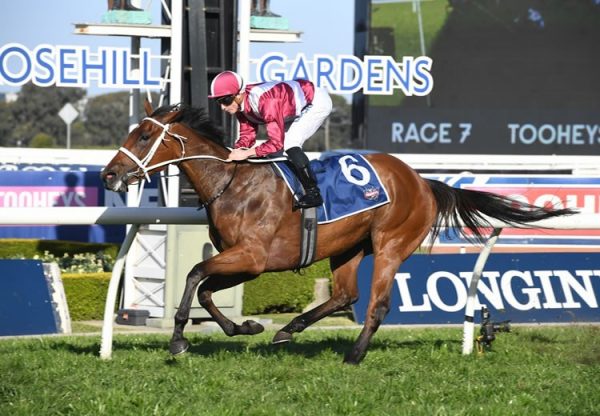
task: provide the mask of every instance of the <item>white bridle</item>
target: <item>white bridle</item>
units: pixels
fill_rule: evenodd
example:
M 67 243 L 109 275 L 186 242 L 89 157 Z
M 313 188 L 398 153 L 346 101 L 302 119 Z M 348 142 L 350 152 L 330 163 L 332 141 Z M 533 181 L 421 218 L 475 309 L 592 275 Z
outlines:
M 185 144 L 188 140 L 188 138 L 172 132 L 169 129 L 171 124 L 164 124 L 150 117 L 146 117 L 141 121 L 150 121 L 163 129 L 160 135 L 155 141 L 149 151 L 143 159 L 140 159 L 125 147 L 120 147 L 119 151 L 123 153 L 136 163 L 138 167 L 143 173 L 149 183 L 151 181 L 150 178 L 149 172 L 154 169 L 174 163 L 194 159 L 210 159 L 225 162 L 229 161 L 210 155 L 203 155 L 185 156 Z M 166 135 L 176 138 L 179 142 L 182 148 L 181 157 L 165 161 L 148 166 L 158 149 L 158 148 L 163 141 L 168 141 Z

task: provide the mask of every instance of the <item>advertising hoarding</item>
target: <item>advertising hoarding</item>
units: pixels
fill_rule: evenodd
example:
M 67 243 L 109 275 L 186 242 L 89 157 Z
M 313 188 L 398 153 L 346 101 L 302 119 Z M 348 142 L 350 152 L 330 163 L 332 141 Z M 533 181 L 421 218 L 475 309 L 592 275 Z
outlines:
M 485 191 L 508 196 L 519 201 L 543 207 L 571 208 L 585 214 L 600 214 L 600 177 L 591 176 L 553 175 L 515 175 L 473 174 L 465 173 L 456 175 L 425 175 L 430 178 L 443 181 L 455 187 Z M 505 228 L 500 236 L 499 244 L 514 244 L 523 246 L 532 245 L 544 245 L 579 246 L 583 245 L 596 246 L 600 244 L 600 230 L 556 230 L 540 228 L 531 228 L 517 229 Z M 440 239 L 440 244 L 470 244 L 455 233 L 450 232 L 448 236 L 441 234 Z
M 600 297 L 600 253 L 523 254 L 492 254 L 488 260 L 479 283 L 475 311 L 480 310 L 483 304 L 488 308 L 494 321 L 510 320 L 516 323 L 565 322 L 600 322 L 600 310 L 598 304 Z M 468 287 L 477 255 L 471 254 L 442 254 L 438 255 L 412 255 L 395 274 L 391 297 L 391 307 L 384 324 L 462 324 L 464 317 Z M 373 257 L 369 256 L 361 262 L 358 274 L 360 299 L 353 307 L 355 319 L 362 324 L 365 320 L 371 284 L 371 275 L 373 268 Z
M 106 190 L 100 178 L 101 166 L 85 165 L 73 165 L 73 170 L 65 170 L 69 165 L 35 164 L 5 164 L 0 166 L 0 208 L 93 207 L 97 206 L 118 207 L 126 206 L 125 195 Z M 38 226 L 22 225 L 18 226 L 8 225 L 0 225 L 0 238 L 26 238 L 91 242 L 108 242 L 121 243 L 125 235 L 125 225 L 107 225 L 91 224 L 89 225 L 52 225 Z M 141 198 L 141 206 L 156 206 L 158 201 L 157 180 L 153 180 L 150 184 L 147 184 Z

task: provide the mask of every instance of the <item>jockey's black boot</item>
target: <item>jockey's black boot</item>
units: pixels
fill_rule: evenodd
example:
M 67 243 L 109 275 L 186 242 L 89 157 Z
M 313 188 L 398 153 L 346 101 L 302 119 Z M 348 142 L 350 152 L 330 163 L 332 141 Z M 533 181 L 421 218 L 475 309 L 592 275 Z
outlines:
M 296 203 L 294 208 L 307 208 L 320 206 L 323 202 L 319 189 L 317 185 L 316 177 L 310 166 L 309 160 L 300 147 L 294 147 L 287 150 L 286 152 L 294 168 L 294 170 L 304 189 L 305 193 Z

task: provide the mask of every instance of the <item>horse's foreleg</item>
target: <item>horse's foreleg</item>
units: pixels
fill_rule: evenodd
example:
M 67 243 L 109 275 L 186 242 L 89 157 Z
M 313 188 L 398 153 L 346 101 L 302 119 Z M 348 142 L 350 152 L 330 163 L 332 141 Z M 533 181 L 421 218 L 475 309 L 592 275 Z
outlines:
M 248 320 L 239 325 L 228 319 L 217 307 L 212 300 L 212 293 L 235 286 L 246 281 L 254 279 L 257 275 L 246 274 L 241 275 L 227 276 L 211 276 L 202 283 L 198 289 L 198 300 L 201 305 L 211 316 L 223 330 L 225 334 L 229 336 L 242 335 L 254 335 L 264 331 L 263 326 L 252 320 Z
M 188 349 L 189 345 L 188 341 L 183 337 L 184 328 L 188 321 L 194 292 L 202 280 L 212 275 L 233 275 L 242 274 L 259 275 L 265 262 L 260 261 L 262 257 L 266 258 L 266 254 L 262 251 L 255 247 L 254 251 L 248 249 L 244 246 L 236 246 L 225 251 L 205 261 L 196 264 L 188 274 L 184 291 L 179 308 L 175 316 L 175 320 L 174 330 L 169 349 L 172 354 L 179 354 L 184 352 Z M 252 257 L 247 254 L 252 252 Z
M 360 262 L 364 255 L 364 251 L 362 249 L 352 251 L 340 256 L 332 257 L 330 261 L 333 274 L 333 292 L 331 298 L 322 304 L 311 310 L 296 317 L 288 324 L 280 330 L 276 334 L 272 341 L 275 344 L 287 342 L 291 341 L 293 333 L 300 332 L 321 319 L 337 311 L 346 307 L 355 302 L 358 298 L 358 293 L 356 277 L 357 269 Z
M 189 343 L 183 335 L 184 328 L 189 319 L 189 315 L 195 289 L 198 285 L 206 276 L 203 270 L 204 261 L 200 263 L 196 264 L 188 274 L 186 279 L 186 283 L 179 307 L 174 318 L 174 331 L 170 342 L 169 349 L 170 352 L 175 355 L 183 353 L 189 348 Z

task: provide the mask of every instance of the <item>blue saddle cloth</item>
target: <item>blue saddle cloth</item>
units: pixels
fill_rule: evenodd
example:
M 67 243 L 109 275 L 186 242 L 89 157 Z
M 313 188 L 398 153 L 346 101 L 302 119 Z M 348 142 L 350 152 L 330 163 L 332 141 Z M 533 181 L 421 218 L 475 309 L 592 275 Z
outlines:
M 360 154 L 343 154 L 330 157 L 323 160 L 311 160 L 311 166 L 317 178 L 318 185 L 324 201 L 323 205 L 317 208 L 317 219 L 319 224 L 331 222 L 389 203 L 389 197 L 375 170 L 367 160 Z M 297 177 L 293 172 L 288 162 L 273 162 L 296 199 L 303 195 L 303 189 Z

